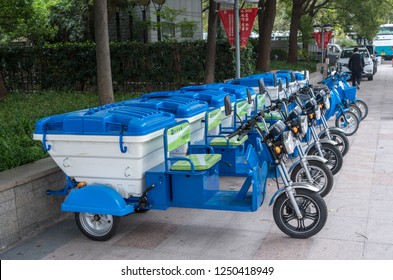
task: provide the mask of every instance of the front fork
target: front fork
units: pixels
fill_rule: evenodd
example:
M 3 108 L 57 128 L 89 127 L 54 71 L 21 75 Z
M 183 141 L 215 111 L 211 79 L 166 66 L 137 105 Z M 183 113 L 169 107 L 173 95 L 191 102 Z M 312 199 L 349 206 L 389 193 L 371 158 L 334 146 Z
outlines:
M 324 131 L 327 137 L 327 139 L 332 140 L 333 140 L 332 137 L 331 133 L 330 132 L 329 127 L 326 120 L 325 116 L 322 114 L 321 118 L 323 127 L 324 127 Z
M 315 142 L 316 150 L 317 148 L 318 154 L 319 156 L 324 157 L 323 154 L 320 141 L 319 142 L 319 137 L 316 131 L 314 126 L 310 126 L 310 130 L 313 138 Z
M 278 166 L 277 164 L 278 171 L 279 171 L 283 181 L 285 188 L 286 195 L 287 195 L 297 216 L 298 219 L 303 219 L 303 215 L 302 215 L 294 195 L 294 191 L 292 187 L 292 182 L 290 179 L 289 175 L 283 162 L 279 162 L 281 163 Z
M 299 141 L 296 140 L 296 148 L 297 148 L 300 160 L 300 164 L 303 168 L 305 172 L 307 178 L 310 183 L 313 184 L 314 182 L 314 181 L 311 175 L 309 168 L 307 158 L 306 160 L 304 152 Z

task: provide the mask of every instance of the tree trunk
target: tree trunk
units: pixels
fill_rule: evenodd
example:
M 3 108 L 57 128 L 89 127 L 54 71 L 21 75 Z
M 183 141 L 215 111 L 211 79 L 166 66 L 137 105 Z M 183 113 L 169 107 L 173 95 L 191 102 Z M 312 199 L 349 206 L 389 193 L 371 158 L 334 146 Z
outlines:
M 206 53 L 205 74 L 205 83 L 213 83 L 215 79 L 215 74 L 216 52 L 216 44 L 217 28 L 218 14 L 217 12 L 218 8 L 218 4 L 213 0 L 209 0 L 209 4 L 208 27 L 207 49 Z
M 102 105 L 112 103 L 114 102 L 114 97 L 113 92 L 111 70 L 110 54 L 109 45 L 108 25 L 107 4 L 107 0 L 95 0 L 94 3 L 95 35 L 96 47 L 97 73 L 97 79 L 99 100 L 99 104 Z
M 277 0 L 260 0 L 258 5 L 260 9 L 258 16 L 259 31 L 258 50 L 258 55 L 256 69 L 262 72 L 266 72 L 269 71 L 270 58 L 271 42 L 271 36 L 274 22 L 276 14 L 276 8 Z
M 1 71 L 0 74 L 0 100 L 1 100 L 5 97 L 7 93 L 7 89 L 6 89 L 3 77 Z
M 297 41 L 297 33 L 299 29 L 301 17 L 302 15 L 302 7 L 306 0 L 293 0 L 290 29 L 289 42 L 288 63 L 292 64 L 296 64 L 297 62 L 297 48 L 298 50 Z

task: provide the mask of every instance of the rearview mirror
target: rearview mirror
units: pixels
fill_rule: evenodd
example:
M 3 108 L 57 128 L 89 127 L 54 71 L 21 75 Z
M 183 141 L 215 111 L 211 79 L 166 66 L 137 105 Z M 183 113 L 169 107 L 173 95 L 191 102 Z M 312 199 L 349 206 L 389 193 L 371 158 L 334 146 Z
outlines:
M 289 88 L 289 78 L 288 77 L 285 77 L 286 87 L 288 89 Z M 280 80 L 281 81 L 281 80 Z M 282 82 L 281 82 L 282 83 Z
M 278 85 L 278 92 L 281 93 L 279 92 L 283 91 L 283 86 L 282 81 L 280 78 Z
M 259 90 L 260 94 L 262 94 L 266 92 L 266 87 L 265 87 L 263 78 L 261 78 L 261 80 L 260 78 L 258 82 Z
M 251 104 L 252 103 L 252 99 L 251 94 L 248 87 L 247 89 L 246 87 L 247 98 L 248 104 Z
M 224 101 L 225 115 L 227 116 L 231 115 L 232 111 L 232 106 L 231 102 L 230 97 L 229 95 L 226 95 L 224 99 Z
M 277 87 L 277 78 L 275 73 L 273 73 L 273 86 L 276 87 Z
M 296 79 L 295 74 L 291 69 L 290 73 L 291 77 L 291 82 L 295 82 Z

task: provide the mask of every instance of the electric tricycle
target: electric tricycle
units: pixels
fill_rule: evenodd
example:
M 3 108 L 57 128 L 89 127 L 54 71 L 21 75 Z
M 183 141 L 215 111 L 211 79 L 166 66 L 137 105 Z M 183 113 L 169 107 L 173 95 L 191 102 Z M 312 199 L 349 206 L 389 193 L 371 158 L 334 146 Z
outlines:
M 188 120 L 176 121 L 171 114 L 117 104 L 106 107 L 100 107 L 51 118 L 45 118 L 37 123 L 34 138 L 42 141 L 44 147 L 68 176 L 66 187 L 58 191 L 48 191 L 48 195 L 62 195 L 66 196 L 61 206 L 62 211 L 74 212 L 77 225 L 83 234 L 92 240 L 103 241 L 112 238 L 119 227 L 120 217 L 136 212 L 144 212 L 148 210 L 164 210 L 170 207 L 239 211 L 251 212 L 258 210 L 266 197 L 266 163 L 259 160 L 258 152 L 270 153 L 274 158 L 283 182 L 282 186 L 275 192 L 270 201 L 275 222 L 284 233 L 295 238 L 306 238 L 317 234 L 325 225 L 327 218 L 327 207 L 317 188 L 309 183 L 295 183 L 291 181 L 282 158 L 284 153 L 279 154 L 272 152 L 280 146 L 287 153 L 293 153 L 293 143 L 283 122 L 278 122 L 270 127 L 268 131 L 263 132 L 258 125 L 263 119 L 264 111 L 257 114 L 242 124 L 233 132 L 225 136 L 226 142 L 235 137 L 238 142 L 252 131 L 257 131 L 263 141 L 258 141 L 258 146 L 248 145 L 244 157 L 244 182 L 237 191 L 220 190 L 218 162 L 222 159 L 209 145 L 205 145 L 205 153 L 200 153 L 202 144 L 198 144 L 195 154 L 191 140 L 192 134 Z M 226 97 L 225 110 L 226 115 L 231 113 L 230 101 Z M 186 154 L 172 153 L 185 145 L 187 146 Z M 94 155 L 88 158 L 83 157 L 89 153 Z M 68 130 L 64 136 L 58 132 Z M 97 131 L 102 133 L 97 139 Z

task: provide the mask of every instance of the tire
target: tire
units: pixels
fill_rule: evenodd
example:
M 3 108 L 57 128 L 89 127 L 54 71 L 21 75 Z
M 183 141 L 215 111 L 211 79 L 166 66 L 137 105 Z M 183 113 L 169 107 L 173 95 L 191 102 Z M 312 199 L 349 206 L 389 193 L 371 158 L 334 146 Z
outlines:
M 349 149 L 349 141 L 347 136 L 343 133 L 339 131 L 333 130 L 331 130 L 330 133 L 333 141 L 337 142 L 337 145 L 335 145 L 341 153 L 343 157 L 348 153 Z M 320 139 L 328 139 L 328 138 L 325 131 L 320 134 Z
M 328 162 L 326 163 L 327 167 L 331 170 L 333 175 L 337 174 L 341 169 L 343 165 L 343 157 L 341 153 L 338 148 L 334 145 L 329 143 L 321 143 L 321 148 L 323 155 L 323 156 Z M 319 155 L 318 151 L 314 145 L 313 147 L 311 147 L 307 154 L 310 155 Z
M 362 120 L 366 118 L 368 114 L 368 106 L 365 102 L 361 100 L 357 100 L 355 103 L 362 113 Z
M 359 125 L 359 121 L 354 113 L 347 111 L 340 116 L 341 117 L 336 118 L 335 122 L 335 126 L 339 128 L 343 129 L 346 136 L 350 136 L 354 134 L 358 129 Z
M 353 104 L 349 104 L 348 107 L 349 107 L 349 111 L 355 114 L 359 121 L 363 120 L 362 119 L 362 113 L 360 109 L 357 105 Z
M 83 234 L 89 238 L 96 241 L 106 241 L 113 237 L 116 233 L 119 228 L 120 224 L 120 217 L 116 216 L 101 214 L 96 214 L 81 212 L 75 212 L 75 219 L 78 227 Z
M 369 81 L 372 80 L 373 80 L 373 75 L 367 77 Z
M 334 180 L 333 175 L 330 169 L 323 163 L 319 161 L 315 160 L 308 160 L 308 167 L 312 177 L 314 180 L 313 182 L 309 182 L 304 169 L 299 162 L 291 172 L 291 180 L 294 182 L 307 182 L 313 185 L 319 189 L 318 193 L 323 197 L 327 195 L 332 189 Z
M 325 202 L 319 194 L 306 189 L 296 189 L 295 198 L 304 217 L 300 220 L 298 219 L 290 201 L 285 192 L 278 197 L 275 202 L 273 208 L 273 216 L 276 224 L 281 231 L 287 235 L 296 238 L 302 238 L 302 239 L 310 237 L 318 233 L 325 225 L 327 218 L 327 207 Z
M 151 209 L 139 209 L 135 208 L 134 211 L 134 213 L 140 213 L 138 214 L 145 213 Z

